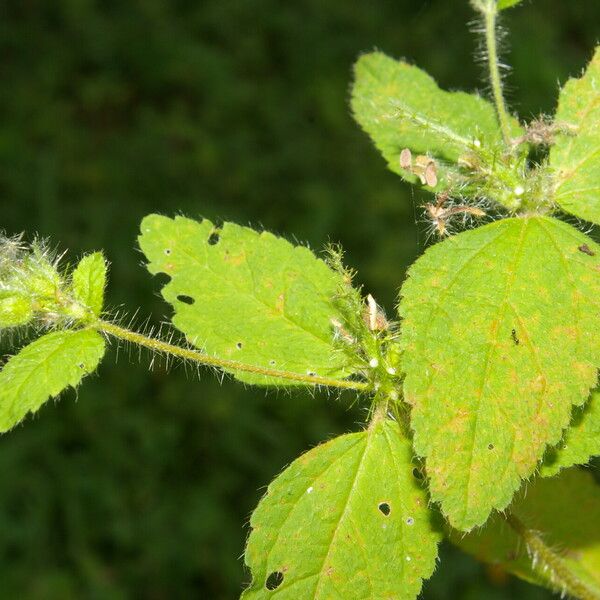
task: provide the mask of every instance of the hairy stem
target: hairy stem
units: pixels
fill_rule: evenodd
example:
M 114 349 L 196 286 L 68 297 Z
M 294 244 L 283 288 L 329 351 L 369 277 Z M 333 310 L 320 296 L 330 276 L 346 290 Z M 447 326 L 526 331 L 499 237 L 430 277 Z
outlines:
M 514 514 L 509 514 L 505 519 L 511 527 L 524 541 L 530 554 L 534 557 L 538 570 L 552 573 L 553 581 L 561 591 L 575 598 L 582 600 L 600 600 L 600 595 L 595 591 L 587 586 L 560 556 L 546 544 L 538 532 L 528 528 Z
M 474 140 L 459 135 L 447 127 L 431 118 L 423 115 L 413 110 L 410 110 L 401 103 L 397 101 L 392 104 L 397 111 L 397 117 L 409 120 L 425 129 L 429 130 L 436 133 L 442 137 L 447 141 L 467 150 L 472 148 Z
M 127 329 L 106 321 L 99 320 L 91 325 L 95 329 L 118 339 L 161 353 L 169 355 L 201 365 L 215 367 L 228 370 L 232 370 L 299 382 L 308 385 L 362 391 L 368 389 L 368 384 L 364 382 L 331 378 L 314 375 L 307 375 L 281 370 L 266 368 L 233 360 L 225 359 L 212 356 L 200 351 L 193 350 L 165 342 Z
M 497 16 L 498 12 L 495 0 L 477 0 L 474 4 L 475 8 L 481 13 L 484 21 L 485 29 L 485 39 L 487 60 L 490 82 L 499 123 L 505 143 L 509 145 L 511 140 L 510 125 L 510 120 L 503 94 L 499 62 L 497 36 Z

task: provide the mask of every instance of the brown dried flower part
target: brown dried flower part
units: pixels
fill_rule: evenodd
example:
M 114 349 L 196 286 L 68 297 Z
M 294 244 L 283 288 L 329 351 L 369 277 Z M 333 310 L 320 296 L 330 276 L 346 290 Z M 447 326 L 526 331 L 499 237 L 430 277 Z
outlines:
M 366 297 L 367 305 L 364 310 L 363 315 L 363 319 L 370 331 L 386 331 L 389 327 L 389 323 L 382 308 L 378 305 L 372 295 L 370 294 Z
M 540 146 L 549 146 L 554 144 L 556 135 L 560 134 L 565 135 L 575 135 L 577 130 L 576 127 L 567 123 L 553 122 L 546 117 L 542 116 L 530 122 L 526 127 L 524 134 L 512 140 L 512 145 L 517 146 L 524 143 Z
M 407 170 L 418 177 L 423 185 L 433 187 L 437 186 L 438 181 L 437 170 L 437 166 L 434 160 L 430 157 L 423 155 L 418 155 L 413 162 L 413 158 L 410 149 L 406 148 L 401 151 L 399 159 L 400 167 L 405 170 Z
M 442 193 L 437 196 L 437 201 L 434 205 L 430 203 L 425 206 L 426 211 L 435 231 L 441 236 L 449 235 L 448 228 L 448 220 L 453 216 L 458 214 L 469 215 L 476 217 L 482 217 L 486 215 L 485 211 L 477 207 L 465 205 L 459 205 L 445 206 L 449 198 L 448 193 Z
M 418 176 L 422 184 L 434 187 L 437 185 L 437 167 L 434 160 L 430 157 L 423 155 L 417 156 L 412 170 L 414 174 Z

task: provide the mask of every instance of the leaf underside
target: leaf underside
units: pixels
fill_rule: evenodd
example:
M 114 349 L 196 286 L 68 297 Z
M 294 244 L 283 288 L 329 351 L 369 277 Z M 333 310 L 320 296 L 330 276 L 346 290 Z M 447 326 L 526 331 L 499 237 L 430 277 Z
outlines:
M 537 479 L 517 496 L 510 510 L 527 528 L 540 533 L 545 544 L 555 552 L 574 575 L 590 589 L 600 596 L 600 506 L 598 502 L 600 487 L 590 473 L 576 467 L 561 472 L 557 477 Z M 530 556 L 523 541 L 500 515 L 494 515 L 484 527 L 465 535 L 459 531 L 449 535 L 453 543 L 482 561 L 498 565 L 523 579 L 562 592 L 561 578 L 543 563 L 541 556 Z M 533 558 L 537 561 L 534 567 Z
M 367 431 L 340 436 L 310 451 L 295 461 L 269 486 L 268 491 L 251 518 L 252 530 L 246 550 L 246 562 L 252 572 L 253 582 L 241 597 L 245 600 L 257 599 L 322 600 L 337 598 L 347 600 L 399 600 L 416 598 L 424 580 L 434 571 L 439 533 L 432 525 L 425 492 L 414 478 L 410 443 L 401 433 L 397 422 L 381 421 Z
M 267 232 L 260 233 L 228 222 L 219 230 L 209 220 L 197 221 L 182 217 L 171 218 L 151 214 L 142 221 L 139 243 L 149 262 L 147 267 L 151 273 L 166 273 L 172 280 L 162 288 L 162 296 L 174 306 L 173 324 L 184 333 L 188 341 L 211 355 L 271 369 L 333 377 L 349 376 L 348 357 L 334 348 L 331 319 L 338 316 L 332 301 L 343 284 L 341 277 L 305 247 L 296 246 Z M 240 380 L 248 383 L 293 385 L 293 382 L 238 371 L 233 374 Z
M 424 154 L 455 164 L 468 148 L 468 144 L 476 139 L 483 144 L 494 146 L 501 143 L 502 137 L 493 105 L 479 96 L 462 92 L 449 92 L 442 90 L 428 74 L 417 67 L 392 59 L 379 51 L 362 56 L 355 65 L 355 80 L 353 85 L 351 105 L 355 119 L 372 139 L 387 161 L 390 169 L 414 184 L 416 177 L 400 166 L 399 157 L 402 150 L 406 147 L 416 154 Z M 440 166 L 440 178 L 448 177 L 443 162 Z M 465 144 L 452 140 L 456 137 L 465 139 Z M 512 122 L 517 132 L 519 124 Z
M 425 456 L 432 498 L 439 501 L 452 526 L 465 531 L 485 522 L 492 509 L 504 509 L 523 478 L 532 475 L 547 446 L 557 444 L 570 421 L 572 406 L 583 404 L 596 383 L 600 352 L 598 337 L 600 306 L 600 248 L 590 239 L 565 223 L 548 217 L 509 218 L 456 236 L 430 248 L 412 267 L 401 293 L 400 314 L 403 319 L 402 339 L 405 376 L 404 395 L 410 406 L 416 453 Z
M 562 469 L 579 464 L 586 464 L 594 457 L 600 455 L 600 390 L 595 390 L 585 405 L 575 409 L 569 427 L 565 433 L 563 438 L 557 446 L 548 450 L 540 469 L 540 474 L 544 477 L 552 477 Z
M 28 412 L 36 412 L 49 397 L 56 397 L 69 386 L 76 387 L 84 376 L 95 370 L 105 351 L 105 343 L 103 337 L 95 331 L 88 330 L 58 331 L 46 334 L 25 347 L 17 354 L 9 359 L 0 373 L 0 432 L 4 432 L 12 428 L 24 418 Z
M 596 224 L 600 224 L 600 47 L 598 47 L 593 58 L 582 78 L 569 80 L 561 91 L 556 116 L 556 124 L 573 130 L 570 134 L 566 133 L 558 136 L 556 143 L 550 150 L 550 165 L 554 172 L 555 180 L 554 200 L 565 211 Z

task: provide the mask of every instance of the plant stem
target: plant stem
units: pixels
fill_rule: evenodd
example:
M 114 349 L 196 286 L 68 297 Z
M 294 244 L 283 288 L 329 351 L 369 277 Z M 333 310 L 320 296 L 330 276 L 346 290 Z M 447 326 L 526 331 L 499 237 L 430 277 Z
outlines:
M 496 25 L 498 11 L 495 0 L 484 0 L 473 5 L 480 11 L 483 17 L 485 26 L 485 42 L 487 50 L 487 58 L 490 82 L 492 90 L 500 127 L 505 143 L 509 146 L 511 137 L 510 126 L 510 120 L 503 94 L 499 63 L 498 50 Z
M 562 592 L 581 600 L 600 600 L 600 595 L 594 590 L 589 588 L 585 582 L 581 581 L 577 575 L 561 557 L 546 544 L 538 532 L 528 528 L 513 514 L 506 515 L 506 520 L 512 528 L 524 541 L 529 551 L 544 570 L 548 569 L 552 573 L 554 581 Z
M 368 384 L 364 382 L 331 378 L 315 375 L 307 375 L 281 370 L 266 368 L 256 365 L 248 364 L 233 360 L 215 357 L 202 352 L 171 344 L 127 329 L 106 321 L 99 320 L 91 325 L 95 329 L 116 338 L 154 351 L 173 356 L 202 365 L 237 371 L 299 382 L 308 385 L 363 391 L 368 389 Z

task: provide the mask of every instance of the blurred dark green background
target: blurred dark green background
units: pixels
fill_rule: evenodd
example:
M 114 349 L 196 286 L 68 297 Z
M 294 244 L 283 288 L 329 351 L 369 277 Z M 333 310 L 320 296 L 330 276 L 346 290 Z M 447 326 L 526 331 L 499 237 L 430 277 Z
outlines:
M 156 296 L 158 286 L 143 269 L 135 241 L 140 218 L 152 211 L 231 220 L 263 227 L 318 248 L 329 240 L 342 242 L 349 264 L 360 270 L 359 281 L 391 311 L 406 268 L 423 247 L 423 234 L 415 224 L 420 198 L 390 172 L 352 120 L 347 103 L 352 61 L 361 52 L 376 47 L 424 66 L 444 87 L 468 89 L 478 86 L 480 69 L 472 64 L 474 41 L 465 23 L 472 18 L 466 1 L 335 0 L 0 0 L 0 227 L 10 232 L 41 233 L 75 255 L 102 247 L 113 264 L 107 302 L 161 322 L 170 312 Z M 181 598 L 234 599 L 246 579 L 241 558 L 248 517 L 269 480 L 298 454 L 322 440 L 355 427 L 362 413 L 347 408 L 350 399 L 256 391 L 227 381 L 219 386 L 208 372 L 200 380 L 181 369 L 148 371 L 146 362 L 113 350 L 93 379 L 0 440 L 0 598 L 53 599 L 86 598 Z M 509 99 L 522 118 L 553 110 L 558 82 L 579 71 L 589 57 L 599 32 L 600 4 L 595 0 L 527 2 L 503 21 L 511 29 Z M 547 594 L 488 570 L 449 548 L 442 549 L 442 564 L 423 595 L 430 600 L 546 598 Z

